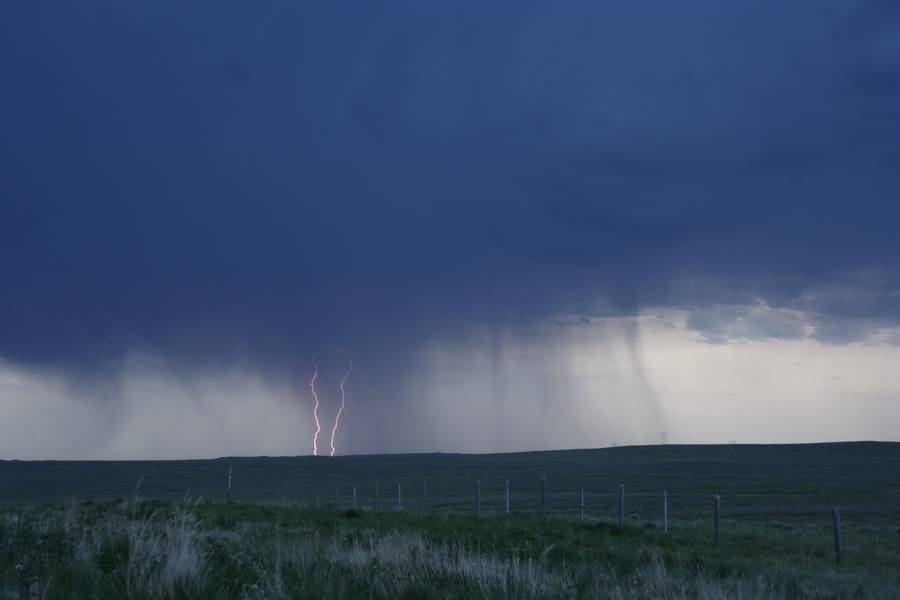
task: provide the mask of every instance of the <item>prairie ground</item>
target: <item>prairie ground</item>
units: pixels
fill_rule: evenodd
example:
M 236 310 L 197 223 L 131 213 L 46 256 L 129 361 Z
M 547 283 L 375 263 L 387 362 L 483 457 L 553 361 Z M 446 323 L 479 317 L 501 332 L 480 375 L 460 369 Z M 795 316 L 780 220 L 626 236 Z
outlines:
M 798 446 L 671 446 L 494 455 L 425 455 L 232 459 L 164 462 L 1 462 L 0 470 L 0 600 L 34 598 L 749 598 L 795 599 L 900 598 L 900 444 L 857 443 Z M 831 508 L 840 507 L 843 517 L 844 561 L 835 565 Z M 721 545 L 713 547 L 712 497 L 722 496 Z M 662 488 L 670 491 L 670 532 L 662 532 Z M 626 483 L 625 525 L 618 526 L 618 483 Z M 225 472 L 234 465 L 233 502 L 225 502 Z M 474 515 L 474 480 L 481 481 L 481 512 Z M 585 519 L 580 519 L 580 483 L 585 482 Z M 511 514 L 505 512 L 505 481 L 510 480 Z M 396 483 L 402 485 L 402 510 L 398 510 Z M 424 507 L 421 480 L 428 477 Z M 541 510 L 542 480 L 546 497 Z
M 822 521 L 799 524 L 723 523 L 722 544 L 713 548 L 709 523 L 674 520 L 667 535 L 653 522 L 631 519 L 624 528 L 602 519 L 581 520 L 514 514 L 467 515 L 450 513 L 379 512 L 181 501 L 153 501 L 136 499 L 74 502 L 63 505 L 7 509 L 0 516 L 0 598 L 639 598 L 773 598 L 824 599 L 900 597 L 900 529 L 848 526 L 846 558 L 840 567 L 834 564 L 830 526 Z

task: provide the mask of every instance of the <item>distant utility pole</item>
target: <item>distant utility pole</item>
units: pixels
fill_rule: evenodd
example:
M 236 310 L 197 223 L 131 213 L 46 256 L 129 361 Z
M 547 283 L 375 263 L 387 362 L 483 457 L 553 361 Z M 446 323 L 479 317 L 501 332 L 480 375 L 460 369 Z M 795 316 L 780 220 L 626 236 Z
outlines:
M 666 431 L 661 431 L 660 434 L 660 445 L 667 445 L 668 443 L 668 432 Z

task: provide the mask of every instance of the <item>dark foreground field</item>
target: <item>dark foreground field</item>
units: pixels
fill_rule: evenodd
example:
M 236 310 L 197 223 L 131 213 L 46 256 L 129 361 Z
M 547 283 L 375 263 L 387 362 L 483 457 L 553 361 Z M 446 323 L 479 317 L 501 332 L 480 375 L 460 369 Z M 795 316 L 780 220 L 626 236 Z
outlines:
M 517 598 L 900 598 L 900 444 L 860 443 L 795 446 L 674 446 L 476 456 L 460 455 L 228 459 L 205 461 L 120 463 L 0 463 L 0 487 L 6 508 L 0 509 L 0 598 L 114 598 L 118 597 L 249 598 L 369 597 L 374 598 L 512 597 Z M 830 508 L 840 506 L 844 521 L 845 561 L 835 566 Z M 722 538 L 720 547 L 712 547 L 712 495 L 722 498 Z M 671 491 L 671 529 L 667 535 L 661 531 L 661 489 Z M 625 527 L 618 527 L 616 488 L 620 482 L 627 484 Z M 225 471 L 230 463 L 234 469 L 233 504 L 224 505 Z M 578 520 L 578 489 L 583 480 L 587 491 L 585 521 Z M 482 513 L 473 515 L 474 480 L 482 480 Z M 512 514 L 504 514 L 503 484 L 510 479 Z M 540 512 L 540 477 L 547 477 L 546 515 Z M 403 511 L 397 511 L 396 481 L 403 483 Z M 426 510 L 421 506 L 421 479 L 428 479 Z M 380 505 L 374 511 L 374 483 L 380 483 Z M 358 510 L 352 510 L 352 486 L 356 485 Z M 313 508 L 318 488 L 320 509 Z

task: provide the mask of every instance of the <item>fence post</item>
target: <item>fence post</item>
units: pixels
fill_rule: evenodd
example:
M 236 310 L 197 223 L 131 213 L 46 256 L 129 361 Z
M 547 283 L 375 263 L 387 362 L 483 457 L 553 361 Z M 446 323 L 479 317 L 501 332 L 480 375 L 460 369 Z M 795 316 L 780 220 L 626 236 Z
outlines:
M 505 482 L 505 511 L 507 515 L 510 511 L 510 505 L 509 482 L 508 478 Z
M 402 499 L 401 486 L 401 482 L 397 481 L 397 509 L 398 511 L 402 511 Z
M 376 513 L 378 511 L 379 493 L 379 484 L 376 482 L 374 485 L 374 499 L 373 508 Z
M 541 512 L 542 514 L 546 512 L 546 478 L 544 475 L 541 479 Z
M 581 482 L 580 487 L 580 520 L 583 521 L 585 516 L 584 509 L 584 482 Z
M 357 498 L 357 488 L 355 485 L 352 487 L 353 503 L 353 508 L 355 511 L 358 507 Z
M 335 485 L 335 508 L 339 510 L 339 486 Z
M 232 474 L 232 467 L 230 464 L 228 468 L 227 490 L 226 499 L 226 503 L 230 503 L 231 501 Z
M 663 495 L 663 527 L 664 533 L 668 533 L 668 495 L 666 490 L 664 490 Z
M 618 522 L 620 527 L 624 527 L 625 498 L 625 485 L 620 483 L 618 493 Z
M 422 479 L 422 511 L 425 512 L 427 504 L 426 505 L 427 499 L 426 501 L 427 495 L 427 480 Z
M 842 560 L 842 539 L 840 515 L 839 508 L 834 508 L 833 511 L 834 547 L 836 560 L 836 564 L 841 564 Z
M 719 546 L 720 540 L 720 496 L 715 494 L 714 501 L 714 546 Z
M 481 482 L 476 480 L 475 485 L 475 511 L 476 515 L 480 513 L 480 494 Z

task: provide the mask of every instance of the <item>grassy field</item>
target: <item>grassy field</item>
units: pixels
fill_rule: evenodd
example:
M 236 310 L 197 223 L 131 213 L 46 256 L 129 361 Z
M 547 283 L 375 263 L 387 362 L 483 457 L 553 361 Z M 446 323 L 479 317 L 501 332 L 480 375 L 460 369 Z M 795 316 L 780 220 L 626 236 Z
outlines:
M 573 514 L 577 509 L 580 482 L 585 483 L 587 511 L 594 516 L 611 516 L 616 509 L 618 484 L 626 484 L 629 514 L 645 519 L 660 515 L 662 490 L 669 490 L 674 517 L 697 518 L 708 514 L 712 495 L 721 494 L 724 514 L 742 518 L 803 518 L 827 513 L 837 505 L 848 515 L 896 524 L 900 518 L 900 443 L 864 443 L 792 445 L 646 446 L 583 450 L 477 455 L 449 454 L 271 458 L 267 457 L 177 461 L 36 462 L 0 461 L 0 504 L 10 505 L 57 500 L 131 497 L 135 492 L 152 499 L 181 499 L 185 494 L 212 501 L 225 499 L 228 466 L 233 468 L 232 499 L 245 502 L 275 502 L 314 507 L 317 489 L 321 506 L 338 502 L 341 508 L 351 508 L 351 488 L 357 486 L 359 508 L 373 508 L 375 483 L 380 483 L 380 502 L 385 507 L 396 505 L 396 483 L 401 481 L 406 508 L 421 507 L 422 479 L 427 479 L 427 502 L 430 509 L 464 511 L 472 509 L 475 480 L 482 481 L 482 507 L 489 511 L 503 508 L 505 479 L 510 481 L 512 508 L 522 513 L 540 509 L 541 477 L 546 477 L 548 511 Z
M 0 518 L 0 598 L 637 598 L 700 599 L 741 598 L 804 599 L 897 598 L 900 593 L 900 535 L 897 530 L 852 527 L 847 531 L 848 559 L 839 567 L 832 564 L 829 527 L 819 524 L 771 527 L 758 523 L 732 523 L 718 548 L 711 546 L 709 527 L 695 521 L 675 521 L 667 536 L 652 522 L 633 521 L 621 528 L 603 519 L 578 520 L 528 515 L 465 515 L 453 513 L 376 512 L 130 499 L 5 510 Z
M 787 446 L 673 446 L 493 455 L 419 455 L 322 458 L 253 458 L 166 462 L 5 462 L 0 464 L 4 508 L 0 509 L 0 598 L 311 598 L 334 597 L 399 598 L 487 597 L 536 598 L 900 598 L 900 444 L 854 443 Z M 845 562 L 834 565 L 830 510 L 839 505 L 844 518 Z M 722 495 L 722 544 L 712 547 L 712 495 Z M 615 524 L 616 488 L 621 481 L 627 486 L 626 526 Z M 667 536 L 660 529 L 662 488 L 671 491 L 671 530 Z M 234 466 L 233 504 L 224 504 L 226 466 Z M 578 520 L 578 486 L 584 480 L 587 491 L 587 519 Z M 474 480 L 482 480 L 482 514 L 472 515 Z M 503 514 L 503 482 L 510 479 L 513 514 Z M 540 514 L 540 477 L 547 477 L 548 512 Z M 405 510 L 396 511 L 396 481 L 403 483 Z M 428 510 L 421 510 L 421 481 L 428 478 Z M 380 483 L 382 501 L 376 512 L 373 502 L 374 483 Z M 350 488 L 357 485 L 359 510 L 352 510 Z M 319 488 L 321 508 L 310 507 Z M 334 486 L 340 487 L 335 508 Z

